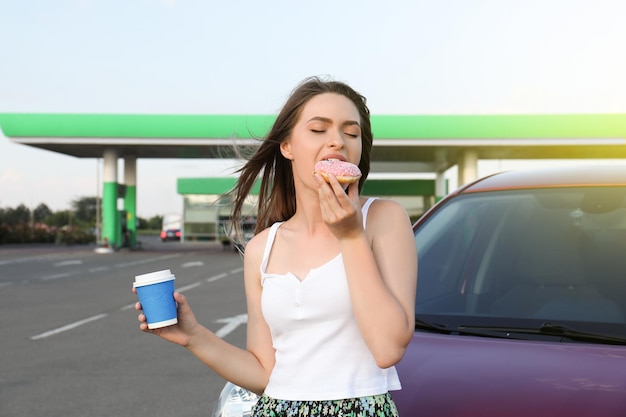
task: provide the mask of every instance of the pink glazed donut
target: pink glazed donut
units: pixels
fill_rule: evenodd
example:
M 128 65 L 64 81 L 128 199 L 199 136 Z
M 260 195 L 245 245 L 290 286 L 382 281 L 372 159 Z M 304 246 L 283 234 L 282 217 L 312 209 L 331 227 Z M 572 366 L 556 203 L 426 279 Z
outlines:
M 316 163 L 314 168 L 315 172 L 320 173 L 325 180 L 329 182 L 328 174 L 333 174 L 341 184 L 349 184 L 358 181 L 362 174 L 358 166 L 351 163 L 339 160 L 323 160 Z

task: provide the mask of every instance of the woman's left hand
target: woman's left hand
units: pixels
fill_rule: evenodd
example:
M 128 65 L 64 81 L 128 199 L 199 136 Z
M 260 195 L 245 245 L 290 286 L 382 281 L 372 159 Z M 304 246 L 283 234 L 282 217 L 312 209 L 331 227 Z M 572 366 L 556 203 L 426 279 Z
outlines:
M 329 182 L 327 183 L 318 172 L 315 176 L 318 183 L 318 192 L 321 210 L 323 219 L 335 236 L 339 239 L 349 238 L 357 236 L 363 232 L 362 219 L 358 189 L 358 182 L 349 184 L 347 190 L 338 182 L 335 176 L 329 175 Z

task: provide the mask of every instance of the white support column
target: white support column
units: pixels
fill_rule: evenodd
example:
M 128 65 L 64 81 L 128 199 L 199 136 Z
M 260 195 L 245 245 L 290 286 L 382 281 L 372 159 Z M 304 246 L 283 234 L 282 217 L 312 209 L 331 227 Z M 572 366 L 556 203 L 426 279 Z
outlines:
M 448 191 L 446 185 L 445 172 L 447 165 L 447 154 L 445 149 L 438 149 L 435 153 L 435 172 L 436 176 L 435 181 L 435 200 L 438 201 L 442 199 L 446 195 Z
M 436 202 L 440 200 L 447 194 L 445 172 L 438 172 L 436 173 L 435 184 L 435 196 Z
M 458 187 L 469 183 L 477 179 L 478 171 L 478 153 L 474 150 L 465 150 L 461 156 L 458 162 Z
M 136 156 L 124 156 L 124 182 L 125 186 L 124 207 L 126 214 L 126 229 L 127 235 L 123 237 L 125 243 L 131 247 L 135 246 L 136 242 L 136 223 L 137 219 L 136 212 L 136 168 L 137 160 Z
M 136 186 L 136 168 L 137 158 L 134 156 L 124 156 L 124 184 L 127 186 Z
M 117 183 L 118 179 L 118 155 L 115 149 L 106 149 L 103 153 L 103 182 L 108 183 L 112 182 Z
M 102 236 L 104 245 L 111 248 L 117 248 L 119 244 L 119 235 L 120 237 L 117 206 L 118 186 L 118 177 L 117 173 L 118 167 L 118 155 L 115 149 L 106 149 L 103 153 L 103 186 L 102 209 Z

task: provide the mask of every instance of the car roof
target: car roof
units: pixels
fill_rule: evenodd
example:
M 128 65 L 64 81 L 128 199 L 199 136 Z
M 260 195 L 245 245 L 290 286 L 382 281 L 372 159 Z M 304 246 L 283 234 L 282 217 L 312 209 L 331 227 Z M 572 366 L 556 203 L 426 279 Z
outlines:
M 624 165 L 608 165 L 568 166 L 541 168 L 502 172 L 485 177 L 459 189 L 457 193 L 468 193 L 503 190 L 518 189 L 543 188 L 579 187 L 600 186 L 626 186 L 626 164 Z

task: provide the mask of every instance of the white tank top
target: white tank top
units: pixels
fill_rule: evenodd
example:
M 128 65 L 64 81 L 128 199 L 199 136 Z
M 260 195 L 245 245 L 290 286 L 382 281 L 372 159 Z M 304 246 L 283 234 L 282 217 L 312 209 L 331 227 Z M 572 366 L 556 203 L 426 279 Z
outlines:
M 312 269 L 301 282 L 294 274 L 271 274 L 266 272 L 269 255 L 278 229 L 282 221 L 271 226 L 261 266 L 262 294 L 262 312 L 270 328 L 276 360 L 265 393 L 272 398 L 288 400 L 331 400 L 375 395 L 401 389 L 399 378 L 394 367 L 383 369 L 379 368 L 360 334 L 353 312 L 341 253 L 321 266 Z M 368 209 L 373 199 L 368 199 L 362 209 L 365 228 Z

